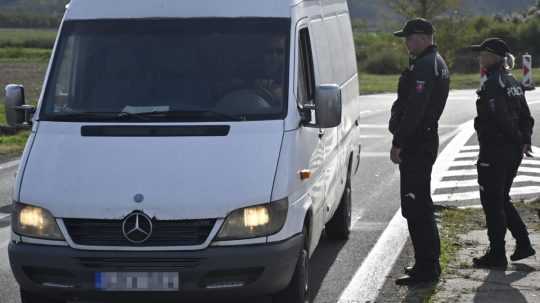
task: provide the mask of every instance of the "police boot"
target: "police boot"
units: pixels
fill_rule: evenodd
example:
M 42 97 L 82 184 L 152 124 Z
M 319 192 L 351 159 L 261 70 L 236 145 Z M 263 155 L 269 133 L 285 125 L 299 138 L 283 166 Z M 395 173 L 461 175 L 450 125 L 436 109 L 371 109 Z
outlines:
M 504 246 L 500 247 L 500 245 L 497 249 L 493 248 L 488 249 L 484 256 L 477 258 L 473 258 L 473 263 L 474 267 L 479 268 L 501 269 L 504 270 L 507 268 L 508 264 L 507 258 L 506 258 Z
M 531 244 L 529 239 L 525 240 L 527 241 L 518 242 L 515 249 L 514 253 L 510 256 L 511 261 L 516 261 L 524 259 L 532 256 L 536 254 L 536 252 L 533 248 Z
M 405 267 L 405 273 L 408 274 L 397 279 L 395 283 L 402 286 L 409 285 L 414 285 L 424 283 L 433 283 L 438 282 L 441 272 L 439 263 L 425 268 L 421 268 L 417 265 L 413 266 Z
M 407 266 L 405 267 L 404 268 L 404 273 L 407 275 L 413 275 L 416 269 L 415 266 Z
M 408 266 L 404 267 L 404 273 L 407 275 L 414 275 L 414 274 L 417 270 L 417 266 L 415 265 L 413 266 Z M 441 270 L 440 263 L 435 266 L 435 268 L 436 272 L 441 273 Z

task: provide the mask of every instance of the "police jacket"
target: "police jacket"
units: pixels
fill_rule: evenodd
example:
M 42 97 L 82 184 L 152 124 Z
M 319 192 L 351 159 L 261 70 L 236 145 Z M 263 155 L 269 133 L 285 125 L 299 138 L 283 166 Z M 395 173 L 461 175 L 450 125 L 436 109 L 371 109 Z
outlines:
M 438 121 L 445 107 L 449 92 L 449 84 L 450 80 L 448 68 L 444 60 L 438 52 L 436 46 L 431 46 L 416 58 L 411 59 L 409 68 L 402 73 L 398 86 L 398 98 L 394 103 L 392 107 L 389 128 L 390 132 L 394 135 L 393 144 L 396 147 L 405 148 L 419 144 L 426 140 L 429 136 L 438 136 Z
M 488 79 L 482 86 L 478 92 L 478 98 L 476 103 L 477 111 L 477 116 L 475 119 L 475 128 L 477 132 L 479 141 L 481 145 L 490 144 L 502 144 L 507 143 L 519 145 L 527 144 L 531 144 L 531 137 L 534 124 L 534 120 L 531 115 L 524 93 L 522 85 L 501 64 L 493 67 L 488 70 Z

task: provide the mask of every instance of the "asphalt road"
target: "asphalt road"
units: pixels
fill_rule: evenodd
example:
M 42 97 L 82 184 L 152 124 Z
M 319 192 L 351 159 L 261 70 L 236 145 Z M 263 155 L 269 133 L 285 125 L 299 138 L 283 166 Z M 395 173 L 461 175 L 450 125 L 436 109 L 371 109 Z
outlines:
M 390 162 L 388 155 L 391 139 L 386 127 L 389 116 L 389 111 L 394 98 L 394 94 L 362 96 L 362 117 L 361 121 L 362 141 L 362 154 L 359 174 L 353 179 L 353 231 L 348 242 L 332 242 L 323 237 L 319 247 L 311 260 L 312 267 L 311 278 L 315 303 L 343 303 L 366 302 L 366 298 L 342 299 L 342 292 L 361 287 L 362 277 L 354 279 L 357 270 L 362 267 L 388 225 L 399 209 L 399 172 L 397 167 Z M 474 118 L 475 112 L 475 91 L 452 91 L 446 109 L 440 122 L 441 152 L 448 144 L 463 128 L 458 127 Z M 6 251 L 9 240 L 9 217 L 0 220 L 0 303 L 19 303 L 17 285 L 11 273 Z M 474 198 L 463 200 L 467 193 L 476 190 L 471 187 L 459 185 L 461 181 L 470 183 L 474 176 L 460 176 L 451 176 L 444 180 L 455 180 L 455 188 L 447 182 L 441 182 L 443 188 L 434 194 L 449 195 L 447 200 L 456 199 L 455 203 L 469 205 L 479 203 Z M 15 169 L 0 170 L 0 219 L 8 208 L 2 207 L 10 203 L 9 193 Z M 404 291 L 396 287 L 385 276 L 380 280 L 387 283 L 379 285 L 377 302 L 400 302 Z M 410 249 L 405 247 L 404 252 L 395 262 L 376 264 L 392 278 L 402 264 L 407 262 Z M 535 179 L 527 179 L 536 176 L 534 171 L 535 163 L 531 163 L 531 170 L 526 171 L 527 176 L 522 177 L 526 190 L 520 191 L 527 193 L 523 197 L 535 196 Z M 529 92 L 528 97 L 533 115 L 540 118 L 540 92 Z M 473 135 L 467 143 L 466 150 L 458 149 L 472 160 L 475 140 Z M 539 126 L 536 126 L 533 144 L 540 146 Z M 401 247 L 385 247 L 378 244 L 378 249 L 393 251 Z M 269 298 L 257 298 L 257 303 L 270 302 Z M 466 192 L 465 196 L 459 195 L 462 188 Z M 457 164 L 472 164 L 468 163 L 458 162 Z

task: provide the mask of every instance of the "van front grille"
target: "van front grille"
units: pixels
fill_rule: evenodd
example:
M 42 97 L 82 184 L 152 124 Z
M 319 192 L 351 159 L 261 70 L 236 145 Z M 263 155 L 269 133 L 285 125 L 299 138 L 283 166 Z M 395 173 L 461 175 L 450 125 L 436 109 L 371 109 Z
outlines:
M 192 220 L 152 220 L 152 231 L 151 235 L 145 242 L 137 244 L 130 242 L 124 235 L 122 229 L 123 220 L 100 220 L 78 219 L 64 219 L 63 221 L 71 238 L 75 244 L 87 246 L 155 247 L 176 246 L 189 246 L 200 245 L 204 243 L 208 237 L 216 221 L 215 219 Z

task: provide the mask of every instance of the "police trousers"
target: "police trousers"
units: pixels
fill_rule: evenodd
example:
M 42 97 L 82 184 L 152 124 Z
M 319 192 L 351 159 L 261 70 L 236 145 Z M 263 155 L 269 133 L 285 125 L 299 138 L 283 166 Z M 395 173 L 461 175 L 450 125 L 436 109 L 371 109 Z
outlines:
M 529 244 L 528 230 L 511 201 L 510 195 L 510 191 L 513 181 L 516 176 L 523 157 L 521 146 L 514 144 L 491 145 L 481 144 L 479 157 L 477 167 L 481 201 L 486 219 L 491 249 L 496 252 L 505 253 L 505 240 L 506 230 L 509 229 L 512 235 L 516 240 L 518 244 Z
M 434 214 L 434 207 L 431 195 L 431 178 L 432 168 L 437 157 L 439 140 L 436 135 L 423 142 L 411 148 L 404 149 L 401 154 L 400 175 L 400 187 L 402 214 L 407 220 L 412 243 L 415 251 L 415 255 L 416 267 L 430 270 L 439 268 L 440 246 L 440 241 L 439 234 Z

